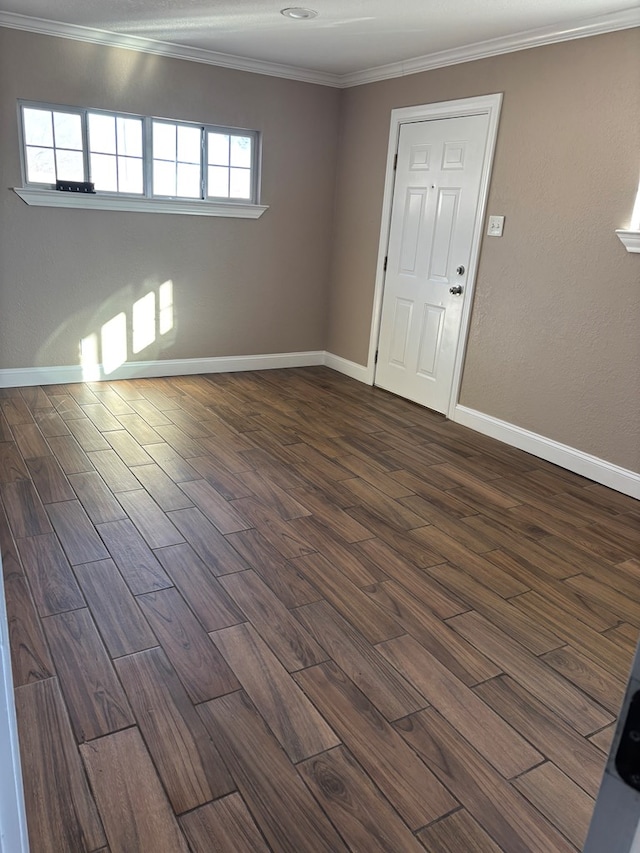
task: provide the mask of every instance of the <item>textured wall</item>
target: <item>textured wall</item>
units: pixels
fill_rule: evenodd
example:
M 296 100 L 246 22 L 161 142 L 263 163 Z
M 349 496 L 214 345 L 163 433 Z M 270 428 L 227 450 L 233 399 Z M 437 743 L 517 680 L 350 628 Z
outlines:
M 506 55 L 343 91 L 0 28 L 0 368 L 78 364 L 78 342 L 167 279 L 174 281 L 175 329 L 132 359 L 188 358 L 323 349 L 361 363 L 367 360 L 390 109 L 499 91 L 505 94 L 488 211 L 507 215 L 504 238 L 484 240 L 461 396 L 461 403 L 632 469 L 639 469 L 640 258 L 626 253 L 612 231 L 627 223 L 636 193 L 640 160 L 640 30 L 633 30 Z M 20 184 L 16 111 L 18 97 L 261 129 L 264 136 L 262 199 L 271 208 L 257 221 L 27 207 L 9 188 Z M 329 259 L 333 246 L 333 267 L 329 292 Z
M 168 279 L 174 281 L 175 329 L 156 343 L 131 357 L 136 360 L 203 357 L 322 349 L 325 343 L 331 226 L 340 92 L 335 89 L 0 28 L 0 368 L 78 364 L 78 342 L 120 312 L 129 313 L 133 302 Z M 16 98 L 125 111 L 257 129 L 263 132 L 262 202 L 271 208 L 256 221 L 159 214 L 88 211 L 29 207 L 7 188 L 21 185 L 16 114 Z
M 640 28 L 502 56 L 346 90 L 343 96 L 328 350 L 359 363 L 366 363 L 370 330 L 390 109 L 495 92 L 505 92 L 488 211 L 507 216 L 502 239 L 484 237 L 460 403 L 634 470 L 640 470 L 640 256 L 627 254 L 613 231 L 628 224 L 638 186 L 640 159 Z

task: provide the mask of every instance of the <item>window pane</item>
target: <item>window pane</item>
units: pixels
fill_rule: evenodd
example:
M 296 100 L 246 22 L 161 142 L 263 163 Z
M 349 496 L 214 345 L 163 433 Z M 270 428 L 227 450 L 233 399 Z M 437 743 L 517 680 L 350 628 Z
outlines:
M 134 119 L 117 117 L 117 136 L 118 154 L 132 157 L 142 157 L 142 121 L 138 119 Z
M 229 193 L 228 183 L 229 177 L 229 171 L 226 167 L 209 166 L 208 171 L 208 196 L 213 197 L 218 197 L 229 198 Z
M 251 147 L 252 140 L 250 137 L 236 136 L 232 136 L 230 140 L 230 145 L 231 157 L 230 162 L 232 166 L 250 168 L 251 166 Z
M 200 165 L 178 163 L 177 170 L 177 196 L 198 198 L 201 196 L 200 185 Z
M 90 180 L 94 183 L 96 190 L 109 191 L 115 192 L 118 188 L 117 183 L 116 157 L 111 155 L 97 154 L 92 153 L 90 159 L 90 170 L 91 176 Z
M 52 116 L 52 112 L 47 110 L 24 108 L 24 124 L 25 142 L 28 145 L 45 146 L 53 146 Z
M 153 165 L 153 195 L 176 196 L 176 168 L 175 163 L 154 160 Z
M 208 132 L 208 163 L 218 165 L 229 165 L 229 135 L 223 134 Z
M 67 113 L 54 112 L 53 116 L 55 133 L 55 145 L 60 148 L 73 149 L 77 151 L 81 151 L 83 147 L 82 140 L 81 119 L 79 115 Z
M 143 191 L 143 173 L 142 160 L 138 158 L 124 157 L 118 157 L 118 188 L 120 192 L 141 194 Z
M 200 129 L 196 127 L 190 127 L 178 126 L 178 160 L 187 163 L 201 164 L 201 145 L 202 133 Z
M 153 122 L 153 157 L 166 160 L 176 160 L 176 125 L 172 124 Z
M 61 180 L 76 181 L 84 181 L 84 164 L 82 152 L 78 151 L 56 150 L 57 178 Z
M 251 199 L 251 185 L 250 170 L 246 169 L 240 169 L 232 168 L 230 171 L 230 197 L 234 198 Z
M 27 180 L 30 182 L 55 184 L 56 179 L 55 174 L 54 151 L 50 148 L 45 148 L 27 147 L 26 151 L 27 155 Z
M 89 147 L 91 152 L 99 152 L 116 154 L 115 117 L 89 113 L 88 117 L 89 127 Z

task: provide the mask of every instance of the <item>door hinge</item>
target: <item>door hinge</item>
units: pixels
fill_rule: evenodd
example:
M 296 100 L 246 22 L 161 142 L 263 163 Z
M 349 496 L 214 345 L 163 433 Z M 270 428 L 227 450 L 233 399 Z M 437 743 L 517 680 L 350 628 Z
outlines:
M 383 271 L 385 271 L 386 273 L 388 261 L 388 256 L 385 256 L 384 262 L 383 265 Z
M 374 365 L 377 365 L 378 359 L 378 352 L 379 354 L 378 348 L 375 353 L 374 360 Z
M 396 153 L 394 159 L 394 163 L 393 167 L 394 171 L 397 169 L 398 155 L 398 153 Z

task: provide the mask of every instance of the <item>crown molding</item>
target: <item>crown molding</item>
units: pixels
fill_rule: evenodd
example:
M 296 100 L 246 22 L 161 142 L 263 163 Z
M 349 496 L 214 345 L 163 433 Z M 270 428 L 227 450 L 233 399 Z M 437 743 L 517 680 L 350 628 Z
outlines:
M 615 232 L 629 253 L 640 253 L 640 230 L 620 229 Z
M 334 87 L 340 87 L 340 76 L 334 74 L 227 54 L 215 51 L 87 27 L 7 12 L 0 11 L 0 27 L 8 28 L 130 50 L 217 66 L 237 70 Z
M 634 7 L 622 11 L 572 22 L 561 25 L 535 29 L 426 55 L 340 76 L 341 89 L 418 73 L 426 71 L 503 54 L 640 26 L 640 8 Z
M 503 54 L 640 26 L 640 10 L 637 6 L 609 14 L 527 31 L 413 58 L 342 75 L 253 59 L 167 42 L 7 12 L 0 11 L 0 27 L 20 30 L 102 45 L 116 47 L 242 71 L 338 88 L 346 88 L 408 75 Z

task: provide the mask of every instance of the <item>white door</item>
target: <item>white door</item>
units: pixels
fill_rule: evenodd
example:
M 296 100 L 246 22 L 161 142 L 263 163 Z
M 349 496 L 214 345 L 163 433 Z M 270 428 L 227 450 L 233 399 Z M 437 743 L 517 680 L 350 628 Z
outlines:
M 481 186 L 485 167 L 490 116 L 482 114 L 404 123 L 400 126 L 377 360 L 375 378 L 376 385 L 442 413 L 448 412 L 459 341 L 465 293 L 480 207 Z

